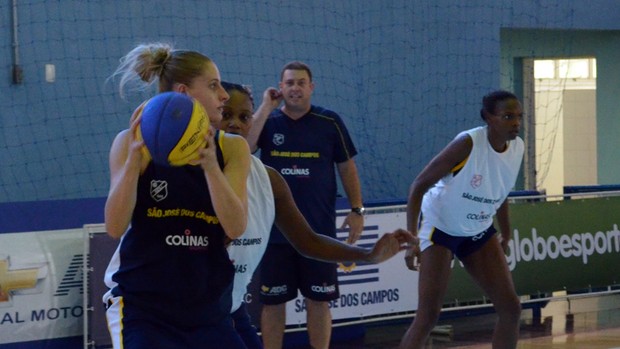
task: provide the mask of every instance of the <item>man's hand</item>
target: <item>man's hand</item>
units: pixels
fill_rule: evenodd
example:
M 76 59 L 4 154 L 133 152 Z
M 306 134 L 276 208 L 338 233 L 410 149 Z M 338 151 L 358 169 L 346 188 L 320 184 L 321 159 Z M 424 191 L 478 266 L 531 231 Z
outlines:
M 268 87 L 263 93 L 263 97 L 262 104 L 266 106 L 267 106 L 270 111 L 278 107 L 281 102 L 283 99 L 281 92 L 277 90 L 278 89 L 272 87 Z
M 341 225 L 340 229 L 345 229 L 343 228 L 349 227 L 349 235 L 347 239 L 347 243 L 352 244 L 356 242 L 360 238 L 363 231 L 364 225 L 364 217 L 354 212 L 350 212 L 345 219 Z

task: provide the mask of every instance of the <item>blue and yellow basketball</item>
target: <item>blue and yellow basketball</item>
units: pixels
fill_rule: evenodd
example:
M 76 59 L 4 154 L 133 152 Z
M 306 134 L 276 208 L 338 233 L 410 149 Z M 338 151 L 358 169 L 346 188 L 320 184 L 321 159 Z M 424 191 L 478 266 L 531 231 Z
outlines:
M 205 137 L 209 128 L 209 120 L 206 112 L 200 103 L 187 95 L 175 92 L 165 92 L 155 96 L 146 102 L 141 113 L 141 121 L 136 136 L 143 139 L 146 148 L 143 154 L 152 159 L 155 164 L 167 166 L 182 166 L 198 159 L 197 149 L 205 146 L 206 142 Z

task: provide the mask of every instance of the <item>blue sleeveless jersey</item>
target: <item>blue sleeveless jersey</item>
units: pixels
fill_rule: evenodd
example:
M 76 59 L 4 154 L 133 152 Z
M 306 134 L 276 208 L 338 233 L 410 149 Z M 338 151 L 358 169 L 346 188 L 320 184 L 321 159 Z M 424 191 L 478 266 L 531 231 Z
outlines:
M 357 152 L 346 128 L 339 115 L 332 111 L 313 105 L 310 111 L 298 120 L 294 120 L 285 115 L 280 109 L 275 110 L 268 118 L 258 141 L 258 146 L 261 150 L 261 159 L 265 164 L 274 168 L 284 177 L 290 188 L 296 203 L 301 212 L 314 230 L 318 233 L 334 237 L 336 233 L 335 220 L 335 205 L 337 189 L 335 164 L 346 161 L 355 156 Z M 274 225 L 271 234 L 270 243 L 287 243 L 286 239 Z
M 131 306 L 148 316 L 156 316 L 179 326 L 202 326 L 219 322 L 230 313 L 232 283 L 234 275 L 234 269 L 228 256 L 224 243 L 225 234 L 215 214 L 203 171 L 200 166 L 164 167 L 151 162 L 139 179 L 137 193 L 137 203 L 132 216 L 131 226 L 124 236 L 120 246 L 120 266 L 111 279 L 118 284 L 112 290 L 112 295 L 123 297 L 126 306 Z M 221 151 L 218 146 L 218 159 L 223 167 Z

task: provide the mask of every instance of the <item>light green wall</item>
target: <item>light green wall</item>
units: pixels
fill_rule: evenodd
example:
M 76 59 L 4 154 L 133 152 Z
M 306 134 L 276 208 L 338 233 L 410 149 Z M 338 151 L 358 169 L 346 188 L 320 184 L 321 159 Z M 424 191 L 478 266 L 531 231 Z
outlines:
M 620 31 L 584 30 L 545 30 L 523 29 L 501 29 L 501 65 L 500 84 L 502 88 L 516 91 L 519 95 L 522 90 L 520 63 L 521 58 L 549 58 L 594 56 L 597 60 L 597 112 L 598 184 L 620 184 L 620 158 L 618 154 L 620 144 Z

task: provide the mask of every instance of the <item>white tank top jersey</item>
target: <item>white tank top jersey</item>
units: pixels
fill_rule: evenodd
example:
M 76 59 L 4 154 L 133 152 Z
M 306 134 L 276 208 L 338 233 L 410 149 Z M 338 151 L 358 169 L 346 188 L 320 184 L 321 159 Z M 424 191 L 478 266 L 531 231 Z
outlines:
M 247 228 L 243 235 L 232 242 L 228 248 L 229 256 L 235 267 L 235 273 L 231 312 L 236 311 L 241 305 L 247 292 L 247 287 L 250 283 L 255 270 L 261 260 L 266 248 L 271 230 L 275 217 L 275 206 L 273 193 L 269 176 L 262 162 L 256 156 L 251 156 L 251 165 L 247 183 L 248 203 L 248 217 Z
M 522 160 L 524 151 L 523 140 L 519 137 L 507 143 L 507 149 L 500 153 L 496 152 L 489 143 L 487 137 L 487 127 L 483 126 L 461 132 L 457 138 L 464 134 L 468 134 L 474 143 L 470 154 L 462 168 L 456 167 L 454 171 L 437 182 L 424 196 L 422 204 L 422 219 L 429 222 L 433 226 L 452 236 L 473 236 L 485 230 L 492 225 L 494 216 L 498 208 L 505 200 L 515 184 Z
M 108 304 L 109 301 L 112 297 L 112 289 L 118 285 L 112 278 L 114 274 L 120 267 L 120 246 L 122 243 L 122 239 L 126 236 L 123 234 L 115 251 L 113 254 L 104 274 L 104 284 L 108 287 L 108 291 L 103 295 L 102 300 L 104 304 Z

